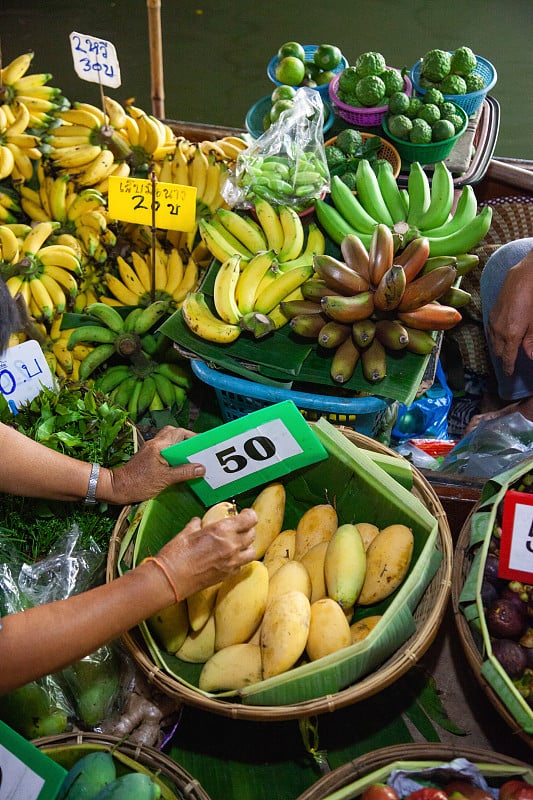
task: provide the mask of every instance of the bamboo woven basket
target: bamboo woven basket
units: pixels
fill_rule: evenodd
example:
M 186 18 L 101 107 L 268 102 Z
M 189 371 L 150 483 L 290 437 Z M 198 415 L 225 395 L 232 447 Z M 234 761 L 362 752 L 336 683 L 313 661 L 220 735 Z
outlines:
M 409 769 L 408 762 L 412 762 L 416 768 L 428 766 L 437 763 L 447 763 L 456 758 L 464 758 L 477 765 L 484 774 L 486 765 L 497 765 L 502 767 L 501 774 L 506 776 L 515 774 L 514 767 L 522 774 L 529 769 L 529 765 L 506 755 L 477 748 L 465 747 L 460 744 L 453 746 L 438 744 L 420 743 L 422 744 L 402 744 L 380 749 L 363 755 L 339 767 L 320 779 L 296 799 L 299 800 L 334 800 L 346 800 L 360 796 L 365 784 L 386 781 L 382 769 L 386 768 L 391 771 L 401 763 L 401 769 Z M 493 776 L 499 770 L 490 770 Z M 533 779 L 533 774 L 530 769 L 528 775 Z M 350 786 L 357 782 L 352 791 Z
M 116 737 L 94 733 L 77 732 L 39 738 L 32 741 L 37 748 L 68 769 L 70 764 L 86 753 L 103 749 L 112 751 L 120 766 L 122 756 L 125 762 L 129 760 L 136 762 L 149 771 L 170 790 L 162 794 L 162 800 L 169 800 L 174 797 L 178 800 L 210 800 L 209 796 L 195 778 L 177 763 L 153 747 L 135 744 Z
M 462 528 L 456 544 L 452 574 L 452 588 L 451 593 L 453 613 L 459 637 L 468 662 L 478 682 L 492 705 L 508 725 L 512 733 L 516 735 L 533 749 L 533 737 L 523 730 L 482 674 L 481 670 L 483 662 L 480 651 L 468 622 L 461 608 L 459 600 L 463 586 L 471 568 L 473 555 L 470 545 L 470 533 L 472 517 L 478 510 L 481 503 L 477 503 L 472 509 Z
M 181 702 L 215 713 L 236 719 L 252 719 L 262 721 L 276 721 L 301 718 L 335 711 L 371 697 L 400 678 L 423 656 L 435 638 L 444 615 L 450 593 L 453 551 L 453 543 L 447 519 L 438 497 L 429 483 L 417 469 L 413 468 L 413 492 L 437 521 L 438 528 L 437 547 L 442 556 L 439 567 L 423 594 L 414 612 L 416 630 L 406 642 L 372 673 L 344 689 L 315 699 L 286 705 L 246 705 L 226 699 L 209 697 L 179 682 L 155 664 L 138 629 L 128 632 L 123 638 L 124 643 L 141 670 L 159 690 Z M 130 508 L 126 507 L 118 519 L 110 544 L 107 567 L 107 581 L 113 580 L 118 574 L 118 561 L 122 541 L 127 532 Z M 364 449 L 398 457 L 391 449 L 348 428 L 340 428 L 341 432 L 353 443 Z

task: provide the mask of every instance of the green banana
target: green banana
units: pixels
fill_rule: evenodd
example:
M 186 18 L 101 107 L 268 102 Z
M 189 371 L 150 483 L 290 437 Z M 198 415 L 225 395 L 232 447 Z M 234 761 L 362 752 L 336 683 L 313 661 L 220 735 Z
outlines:
M 438 227 L 424 230 L 423 235 L 434 237 L 443 237 L 455 232 L 474 219 L 477 213 L 477 201 L 474 190 L 470 184 L 466 184 L 462 189 L 457 202 L 455 210 L 451 218 Z
M 151 375 L 147 375 L 142 381 L 140 390 L 137 401 L 137 413 L 138 417 L 142 416 L 149 408 L 151 404 L 156 391 L 156 383 Z
M 73 330 L 69 337 L 67 346 L 70 351 L 78 342 L 92 342 L 104 344 L 111 344 L 115 342 L 118 334 L 109 328 L 101 325 L 83 325 Z
M 492 219 L 492 207 L 488 205 L 483 207 L 479 214 L 461 228 L 448 236 L 440 237 L 427 237 L 430 244 L 430 256 L 449 255 L 462 254 L 467 252 L 478 244 L 486 235 L 490 227 Z
M 359 200 L 364 208 L 377 222 L 391 227 L 395 224 L 386 204 L 380 189 L 377 176 L 372 166 L 368 160 L 363 158 L 359 161 L 356 172 L 356 183 Z
M 456 267 L 458 276 L 464 276 L 476 268 L 479 264 L 479 255 L 468 253 L 456 254 Z
M 138 405 L 139 399 L 143 384 L 143 379 L 137 378 L 129 397 L 126 406 L 128 413 L 132 420 L 136 421 L 138 417 Z
M 236 288 L 241 272 L 240 264 L 242 257 L 238 254 L 234 254 L 221 263 L 218 270 L 214 281 L 213 294 L 213 299 L 216 311 L 221 319 L 225 322 L 231 324 L 237 324 L 242 315 L 236 300 Z
M 192 384 L 191 371 L 178 364 L 164 362 L 157 365 L 154 372 L 159 373 L 175 384 L 185 389 L 189 389 Z
M 102 302 L 95 302 L 86 307 L 85 312 L 116 333 L 118 333 L 122 331 L 124 327 L 124 321 L 117 309 Z
M 317 315 L 323 313 L 319 302 L 311 301 L 303 299 L 295 299 L 293 300 L 285 300 L 280 302 L 280 306 L 281 310 L 288 320 L 300 315 Z
M 467 305 L 471 301 L 472 296 L 469 292 L 458 287 L 452 286 L 440 296 L 439 301 L 446 305 L 456 308 L 461 308 Z
M 315 200 L 315 211 L 318 221 L 330 239 L 340 246 L 344 238 L 349 235 L 356 235 L 362 242 L 367 250 L 370 244 L 371 234 L 364 234 L 354 229 L 336 209 L 331 205 L 320 199 Z
M 364 377 L 371 383 L 375 383 L 379 382 L 385 378 L 387 374 L 387 370 L 386 351 L 383 345 L 375 335 L 370 345 L 361 351 L 361 364 Z
M 93 800 L 133 800 L 159 800 L 161 797 L 161 787 L 154 781 L 150 775 L 138 772 L 132 772 L 120 776 L 106 786 L 90 799 Z
M 129 365 L 121 365 L 112 366 L 106 369 L 104 373 L 97 379 L 97 388 L 104 393 L 108 393 L 117 387 L 121 382 L 131 374 Z
M 451 256 L 446 255 L 442 256 L 438 256 L 427 259 L 425 264 L 420 273 L 422 275 L 426 274 L 430 272 L 439 267 L 446 266 L 450 265 L 456 267 L 457 263 L 457 259 L 456 256 Z
M 70 768 L 65 777 L 58 796 L 58 800 L 81 800 L 81 798 L 92 798 L 106 786 L 116 780 L 116 767 L 111 751 L 100 751 L 96 750 L 83 756 Z
M 438 161 L 434 166 L 434 170 L 430 188 L 430 201 L 428 207 L 419 220 L 417 226 L 420 231 L 423 231 L 441 226 L 447 221 L 452 209 L 454 197 L 454 184 L 451 172 L 443 161 Z
M 148 306 L 142 309 L 140 314 L 136 315 L 131 324 L 131 330 L 139 335 L 143 335 L 152 329 L 169 311 L 168 301 L 164 300 L 156 300 Z
M 406 220 L 407 216 L 407 211 L 394 174 L 393 168 L 390 162 L 385 159 L 379 162 L 377 175 L 380 191 L 394 223 L 398 223 Z
M 239 337 L 241 331 L 240 327 L 220 320 L 211 310 L 207 304 L 205 297 L 202 292 L 192 292 L 187 295 L 182 304 L 181 311 L 184 321 L 191 331 L 206 341 L 221 343 L 231 343 Z
M 82 381 L 87 379 L 94 371 L 96 369 L 109 359 L 115 352 L 115 348 L 113 344 L 103 343 L 96 347 L 86 355 L 84 359 L 81 361 L 79 369 L 79 377 Z
M 422 355 L 426 355 L 431 353 L 435 346 L 435 340 L 431 333 L 427 331 L 417 329 L 404 325 L 408 338 L 406 349 L 410 352 Z
M 413 227 L 417 227 L 420 221 L 428 208 L 430 203 L 430 186 L 427 174 L 419 162 L 412 162 L 410 168 L 408 178 L 407 189 L 409 197 L 409 209 L 407 217 L 408 224 Z
M 356 230 L 370 234 L 378 222 L 374 217 L 369 214 L 358 199 L 344 181 L 338 175 L 333 175 L 331 179 L 331 186 L 330 190 L 331 198 L 335 207 L 348 223 Z
M 386 348 L 392 350 L 399 350 L 403 349 L 407 346 L 409 338 L 404 326 L 396 319 L 384 319 L 376 321 L 375 327 L 375 335 L 382 345 Z
M 325 315 L 314 313 L 304 314 L 298 314 L 290 318 L 289 325 L 292 331 L 296 334 L 306 338 L 316 339 L 326 323 Z
M 302 294 L 304 299 L 309 301 L 320 302 L 321 298 L 329 294 L 340 294 L 340 292 L 333 291 L 331 287 L 330 288 L 324 279 L 312 277 L 302 285 Z
M 368 346 L 372 341 L 375 335 L 376 329 L 376 322 L 369 318 L 362 320 L 358 320 L 352 323 L 351 332 L 353 338 L 356 345 L 361 348 Z
M 280 274 L 266 288 L 255 301 L 254 310 L 263 314 L 267 314 L 275 308 L 281 301 L 313 275 L 313 265 L 305 265 Z
M 350 334 L 343 342 L 338 345 L 334 352 L 330 368 L 330 375 L 334 382 L 338 384 L 343 384 L 350 380 L 353 374 L 361 356 L 361 351 L 356 345 Z
M 137 376 L 130 374 L 112 391 L 111 396 L 115 404 L 123 408 L 127 408 L 129 398 L 137 382 Z
M 124 332 L 129 332 L 133 331 L 135 323 L 144 310 L 144 308 L 139 306 L 132 309 L 126 317 L 124 321 L 123 328 Z
M 351 335 L 351 328 L 349 324 L 335 321 L 336 320 L 328 320 L 318 335 L 318 343 L 323 347 L 327 349 L 335 349 Z
M 171 408 L 175 399 L 174 387 L 175 385 L 165 376 L 160 372 L 154 370 L 152 374 L 152 378 L 154 381 L 157 392 L 160 398 L 166 408 Z

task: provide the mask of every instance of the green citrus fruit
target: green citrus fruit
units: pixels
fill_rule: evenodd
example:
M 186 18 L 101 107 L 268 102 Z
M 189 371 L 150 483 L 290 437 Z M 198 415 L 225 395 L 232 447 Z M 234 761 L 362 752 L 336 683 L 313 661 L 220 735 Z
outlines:
M 306 79 L 313 80 L 311 81 L 316 81 L 318 76 L 321 71 L 319 67 L 312 61 L 307 60 L 303 63 L 305 63 L 306 75 Z
M 275 103 L 273 105 L 270 111 L 270 116 L 271 122 L 276 122 L 281 114 L 285 111 L 293 107 L 293 101 L 288 99 L 283 100 L 279 100 Z
M 305 69 L 304 62 L 298 58 L 293 56 L 286 56 L 279 61 L 275 71 L 275 77 L 280 83 L 289 85 L 290 86 L 297 86 L 301 83 L 305 76 Z
M 334 77 L 334 71 L 325 70 L 320 72 L 316 79 L 317 85 L 322 85 L 329 84 Z
M 275 87 L 271 94 L 271 98 L 272 104 L 276 103 L 279 100 L 283 100 L 292 99 L 296 93 L 296 89 L 292 86 L 282 84 L 282 85 Z
M 334 45 L 322 44 L 317 47 L 313 57 L 314 63 L 323 70 L 328 71 L 333 70 L 340 65 L 342 54 L 339 48 Z
M 305 59 L 305 51 L 303 47 L 300 43 L 292 41 L 282 44 L 278 51 L 277 55 L 279 61 L 288 56 L 296 57 L 302 61 L 306 60 Z

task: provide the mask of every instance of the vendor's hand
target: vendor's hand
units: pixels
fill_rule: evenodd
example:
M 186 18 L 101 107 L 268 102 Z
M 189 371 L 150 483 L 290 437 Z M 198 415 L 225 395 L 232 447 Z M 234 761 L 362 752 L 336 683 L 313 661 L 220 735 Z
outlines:
M 256 555 L 254 546 L 255 534 L 254 526 L 257 521 L 257 513 L 251 509 L 245 509 L 239 513 L 202 527 L 199 517 L 193 518 L 182 531 L 163 547 L 157 555 L 158 560 L 162 560 L 173 578 L 178 591 L 181 597 L 186 597 L 195 592 L 219 582 L 228 576 L 235 573 L 245 564 L 255 559 Z
M 170 485 L 200 477 L 205 474 L 205 467 L 199 464 L 189 463 L 171 467 L 161 454 L 161 450 L 196 435 L 187 429 L 167 426 L 159 431 L 154 438 L 142 444 L 137 453 L 126 463 L 102 476 L 105 480 L 108 474 L 112 485 L 109 492 L 103 487 L 99 489 L 97 497 L 118 504 L 128 504 L 152 498 Z
M 522 347 L 528 358 L 533 359 L 533 250 L 514 267 L 509 269 L 488 321 L 487 332 L 495 355 L 501 359 L 504 372 L 510 376 L 513 372 L 519 348 Z

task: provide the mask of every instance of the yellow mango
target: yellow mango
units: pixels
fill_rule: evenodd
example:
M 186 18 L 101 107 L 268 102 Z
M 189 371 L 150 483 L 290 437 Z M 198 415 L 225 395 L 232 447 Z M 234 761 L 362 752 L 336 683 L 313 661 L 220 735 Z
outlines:
M 332 599 L 327 597 L 317 601 L 311 605 L 309 632 L 306 647 L 307 654 L 311 662 L 351 645 L 352 641 L 349 623 L 340 605 Z
M 358 522 L 357 524 L 356 522 L 357 528 L 362 538 L 365 551 L 367 550 L 372 540 L 376 537 L 380 530 L 378 526 L 372 523 Z
M 329 542 L 325 541 L 315 545 L 306 552 L 301 558 L 301 562 L 306 568 L 311 580 L 311 595 L 310 599 L 311 603 L 326 596 L 326 589 L 324 565 L 325 556 Z
M 219 650 L 232 644 L 247 642 L 261 622 L 266 605 L 268 592 L 269 579 L 268 570 L 262 562 L 256 560 L 242 566 L 238 573 L 230 576 L 223 581 L 218 592 L 214 610 L 216 631 L 215 638 L 215 649 Z
M 275 558 L 280 557 L 287 559 L 293 559 L 295 547 L 295 529 L 286 529 L 288 530 L 281 531 L 268 547 L 263 557 L 263 561 L 266 565 Z
M 221 582 L 214 585 L 198 591 L 189 596 L 186 601 L 189 621 L 189 625 L 193 631 L 197 631 L 202 628 L 213 610 L 215 604 L 216 598 Z
M 266 679 L 282 673 L 292 668 L 304 652 L 308 636 L 310 619 L 310 604 L 306 595 L 297 590 L 291 590 L 275 597 L 266 609 L 261 627 L 261 638 L 260 643 L 262 658 L 263 679 Z
M 285 564 L 287 563 L 288 559 L 283 556 L 276 556 L 266 562 L 264 562 L 268 572 L 270 579 L 274 575 L 277 570 Z
M 183 643 L 175 654 L 177 658 L 190 663 L 205 663 L 213 654 L 215 650 L 215 620 L 213 612 L 203 627 L 197 631 L 190 631 Z
M 284 485 L 278 482 L 267 485 L 257 496 L 251 506 L 257 512 L 258 520 L 255 526 L 255 537 L 254 546 L 257 559 L 261 559 L 270 545 L 282 530 L 285 511 L 286 491 Z
M 372 615 L 361 619 L 351 624 L 350 628 L 352 640 L 352 643 L 356 643 L 365 639 L 378 623 L 382 617 L 381 615 Z
M 267 600 L 267 605 L 277 596 L 291 590 L 296 590 L 301 591 L 310 600 L 312 587 L 311 580 L 306 568 L 301 562 L 293 560 L 288 560 L 285 564 L 280 567 L 270 579 L 269 584 Z
M 406 575 L 410 565 L 413 551 L 414 541 L 412 530 L 403 524 L 393 524 L 381 530 L 371 543 L 366 554 L 367 565 L 365 579 L 360 593 L 357 599 L 357 605 L 371 605 L 381 601 L 389 596 L 400 586 Z
M 234 504 L 228 501 L 221 501 L 208 509 L 204 514 L 201 521 L 203 527 L 223 519 L 236 513 L 235 510 Z
M 325 556 L 324 567 L 327 595 L 338 603 L 344 609 L 348 609 L 353 606 L 359 595 L 365 579 L 366 569 L 366 556 L 362 539 L 357 526 L 347 523 L 338 527 L 329 541 Z
M 148 619 L 147 624 L 150 631 L 159 646 L 169 653 L 173 653 L 181 646 L 187 635 L 189 627 L 186 602 L 181 601 L 162 610 Z
M 237 690 L 258 682 L 262 679 L 262 669 L 261 650 L 258 644 L 244 643 L 239 643 L 224 648 L 215 652 L 202 668 L 199 678 L 199 690 L 210 692 Z
M 338 526 L 338 519 L 336 511 L 331 504 L 318 504 L 313 506 L 304 513 L 300 519 L 297 525 L 295 537 L 295 547 L 294 558 L 298 560 L 314 545 L 324 541 L 329 541 Z

